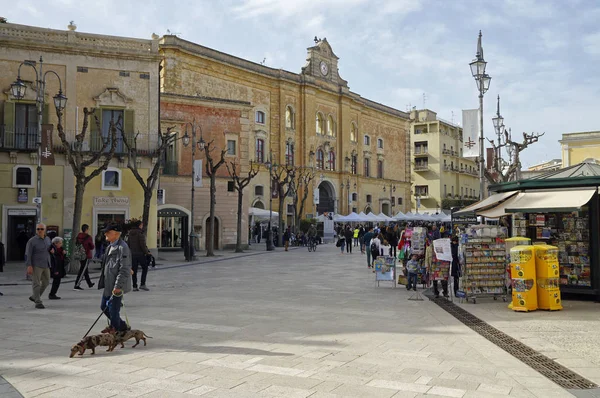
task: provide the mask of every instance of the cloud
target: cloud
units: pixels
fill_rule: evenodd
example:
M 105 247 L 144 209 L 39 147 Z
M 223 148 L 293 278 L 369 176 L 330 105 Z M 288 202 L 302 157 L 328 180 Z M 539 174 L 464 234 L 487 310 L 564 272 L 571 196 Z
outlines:
M 590 34 L 586 35 L 582 38 L 582 42 L 583 50 L 588 54 L 592 56 L 596 56 L 600 55 L 600 32 Z

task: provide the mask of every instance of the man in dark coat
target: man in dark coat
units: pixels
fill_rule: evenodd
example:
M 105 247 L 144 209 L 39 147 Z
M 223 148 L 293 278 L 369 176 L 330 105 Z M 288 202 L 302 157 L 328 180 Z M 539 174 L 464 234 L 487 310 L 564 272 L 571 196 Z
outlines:
M 454 279 L 453 288 L 455 297 L 459 287 L 459 279 L 461 275 L 461 269 L 459 259 L 459 245 L 457 236 L 453 236 L 451 240 L 451 252 L 452 258 L 451 271 L 451 275 Z

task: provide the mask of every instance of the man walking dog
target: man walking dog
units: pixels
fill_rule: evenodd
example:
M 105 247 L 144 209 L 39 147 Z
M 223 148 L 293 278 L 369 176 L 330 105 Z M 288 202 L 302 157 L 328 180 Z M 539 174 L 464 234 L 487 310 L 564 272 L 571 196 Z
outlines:
M 104 233 L 109 244 L 105 252 L 102 262 L 102 271 L 98 287 L 100 289 L 104 289 L 102 296 L 101 309 L 110 321 L 110 325 L 101 332 L 104 333 L 114 333 L 120 331 L 124 331 L 128 329 L 127 323 L 120 318 L 120 311 L 122 302 L 123 294 L 131 291 L 131 254 L 128 246 L 121 238 L 121 234 L 122 230 L 120 225 L 109 225 L 104 229 Z

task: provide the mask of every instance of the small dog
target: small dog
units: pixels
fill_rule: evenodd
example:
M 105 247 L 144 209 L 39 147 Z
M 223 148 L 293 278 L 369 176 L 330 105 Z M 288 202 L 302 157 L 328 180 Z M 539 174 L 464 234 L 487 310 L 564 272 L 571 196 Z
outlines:
M 116 340 L 114 335 L 110 334 L 101 334 L 97 335 L 87 336 L 78 343 L 71 348 L 71 352 L 70 357 L 71 358 L 77 353 L 82 356 L 87 349 L 92 349 L 92 355 L 96 354 L 95 353 L 95 348 L 99 346 L 108 346 L 108 352 L 113 351 L 117 344 Z
M 146 338 L 153 338 L 150 336 L 146 335 L 143 331 L 139 330 L 132 329 L 127 331 L 115 332 L 115 345 L 121 344 L 121 348 L 124 348 L 124 342 L 132 338 L 136 338 L 136 344 L 131 347 L 135 348 L 139 343 L 142 339 L 146 347 Z

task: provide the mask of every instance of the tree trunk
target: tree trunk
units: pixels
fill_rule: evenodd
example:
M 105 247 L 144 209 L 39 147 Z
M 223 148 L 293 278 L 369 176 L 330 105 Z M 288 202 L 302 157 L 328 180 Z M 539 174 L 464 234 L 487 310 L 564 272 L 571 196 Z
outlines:
M 75 247 L 77 236 L 80 230 L 81 224 L 82 211 L 85 188 L 85 176 L 77 177 L 76 175 L 75 196 L 73 219 L 72 229 L 71 248 L 71 258 Z M 71 261 L 71 264 L 69 266 L 69 270 L 71 273 L 75 270 L 76 273 L 80 264 L 76 261 Z M 97 231 L 93 231 L 94 236 Z M 83 169 L 82 174 L 85 173 Z
M 278 232 L 278 236 L 277 238 L 278 246 L 281 247 L 283 246 L 283 239 L 284 217 L 284 202 L 285 198 L 283 196 L 280 191 L 279 198 L 279 211 Z
M 210 209 L 209 222 L 207 234 L 207 252 L 206 256 L 210 257 L 214 256 L 214 219 L 215 215 L 216 193 L 216 178 L 214 174 L 210 176 Z
M 152 190 L 142 187 L 144 191 L 144 203 L 142 219 L 143 225 L 143 233 L 147 235 L 148 223 L 152 197 Z
M 242 210 L 243 192 L 243 188 L 238 190 L 237 219 L 237 231 L 238 231 L 237 235 L 235 253 L 243 253 L 242 244 L 242 236 L 246 236 L 246 234 L 242 232 Z

